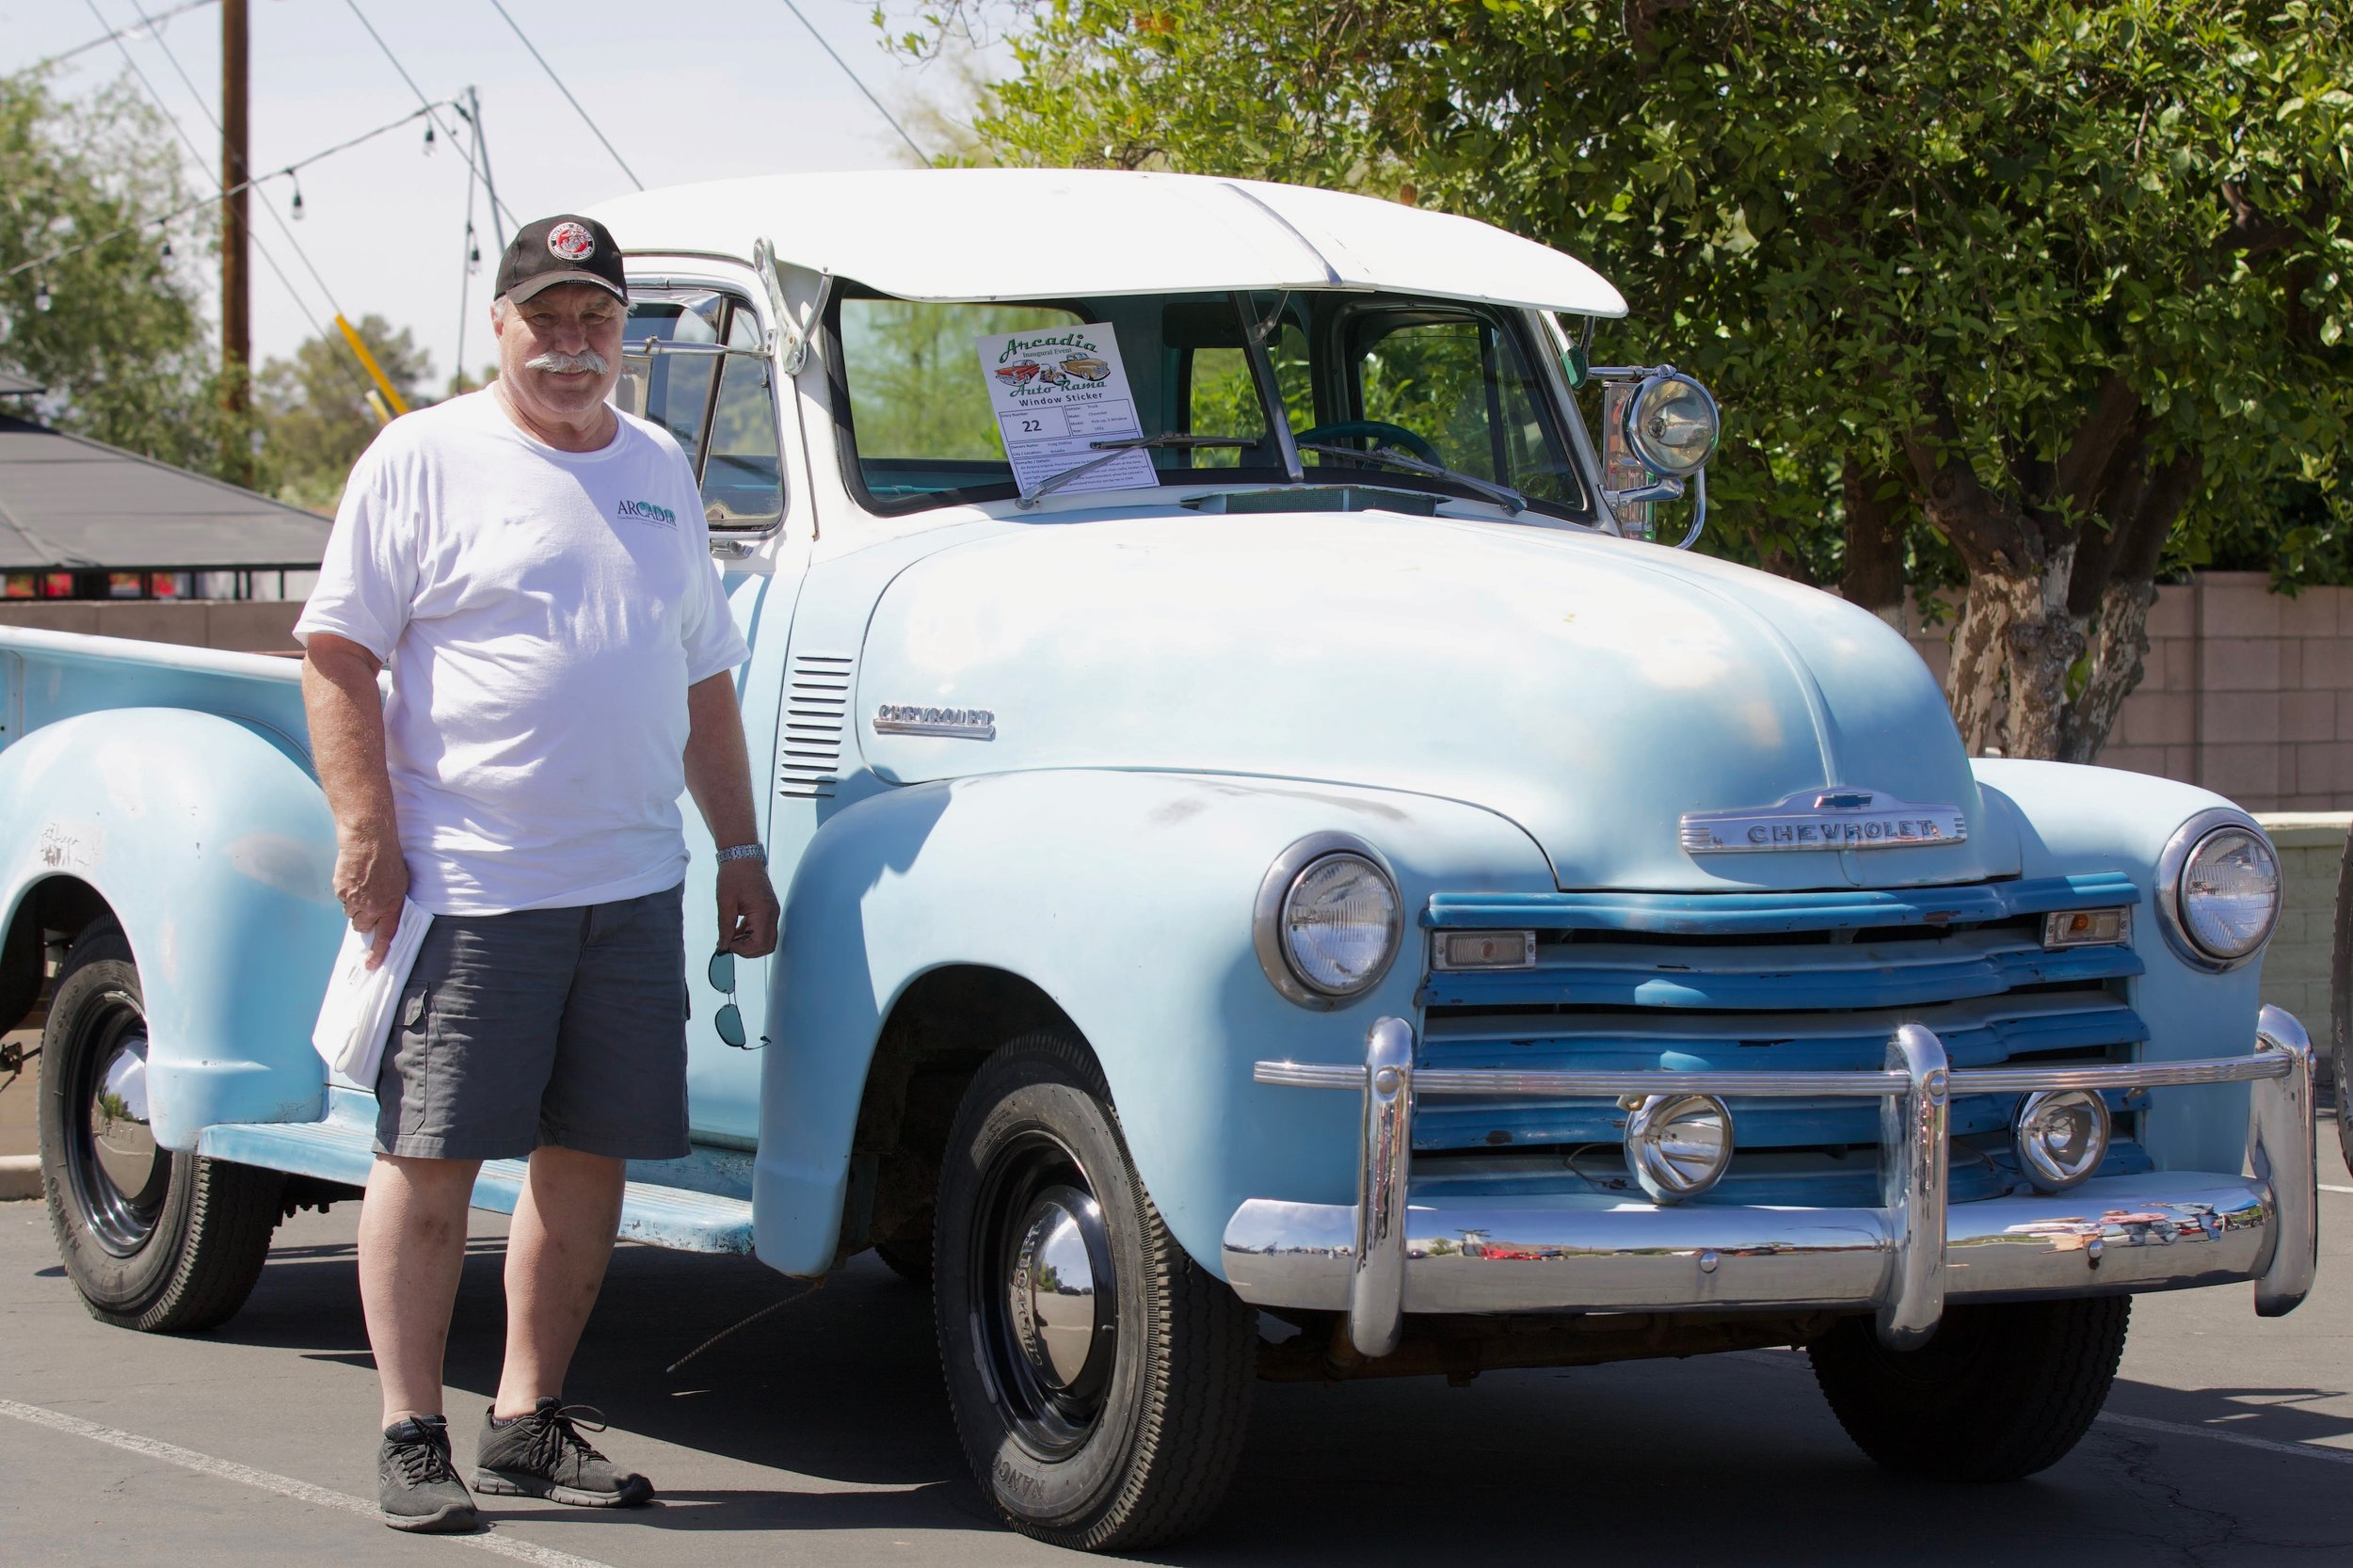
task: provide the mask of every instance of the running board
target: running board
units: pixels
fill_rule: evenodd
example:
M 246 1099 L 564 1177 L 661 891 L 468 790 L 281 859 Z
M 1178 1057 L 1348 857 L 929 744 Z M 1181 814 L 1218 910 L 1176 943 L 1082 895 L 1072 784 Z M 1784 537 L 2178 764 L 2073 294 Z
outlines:
M 714 1148 L 699 1148 L 683 1161 L 631 1162 L 631 1179 L 625 1187 L 618 1239 L 683 1252 L 749 1255 L 753 1244 L 753 1205 L 733 1192 L 749 1192 L 751 1156 Z M 197 1151 L 203 1156 L 364 1188 L 374 1162 L 374 1100 L 340 1088 L 332 1093 L 328 1117 L 321 1122 L 220 1124 L 202 1130 Z M 526 1170 L 523 1160 L 484 1161 L 472 1195 L 472 1208 L 511 1214 L 519 1200 Z

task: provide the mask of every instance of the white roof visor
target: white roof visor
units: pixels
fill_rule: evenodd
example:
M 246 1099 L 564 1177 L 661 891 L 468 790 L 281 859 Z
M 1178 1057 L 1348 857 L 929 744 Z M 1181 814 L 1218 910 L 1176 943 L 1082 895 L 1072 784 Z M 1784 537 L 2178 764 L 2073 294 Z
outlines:
M 1576 258 L 1482 222 L 1366 197 L 1286 184 L 1174 174 L 1108 170 L 983 168 L 869 171 L 732 179 L 622 196 L 593 210 L 627 250 L 749 257 L 757 238 L 769 237 L 782 260 L 910 300 L 977 301 L 1261 289 L 1358 289 L 1489 301 L 1596 316 L 1623 316 L 1626 303 L 1615 288 Z

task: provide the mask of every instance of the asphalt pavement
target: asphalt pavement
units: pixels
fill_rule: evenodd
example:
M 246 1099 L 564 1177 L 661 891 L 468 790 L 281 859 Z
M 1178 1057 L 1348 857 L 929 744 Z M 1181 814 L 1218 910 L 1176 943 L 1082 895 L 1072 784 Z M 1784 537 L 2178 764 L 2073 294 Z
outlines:
M 247 1309 L 219 1332 L 177 1339 L 111 1330 L 88 1318 L 57 1266 L 40 1203 L 0 1203 L 0 1562 L 137 1568 L 141 1564 L 456 1568 L 504 1559 L 556 1568 L 1075 1561 L 999 1528 L 966 1473 L 947 1419 L 925 1295 L 864 1258 L 813 1291 L 750 1263 L 620 1248 L 568 1392 L 609 1414 L 604 1450 L 657 1480 L 660 1506 L 619 1513 L 486 1498 L 492 1529 L 470 1538 L 414 1538 L 385 1529 L 373 1516 L 376 1392 L 352 1262 L 356 1204 L 289 1222 Z M 1994 1488 L 1913 1483 L 1882 1474 L 1850 1448 L 1792 1352 L 1486 1375 L 1465 1389 L 1422 1379 L 1326 1387 L 1262 1384 L 1238 1481 L 1210 1528 L 1145 1560 L 1176 1564 L 1527 1563 L 1574 1560 L 1784 1563 L 2345 1564 L 2353 1561 L 2353 1186 L 2329 1138 L 2315 1297 L 2285 1320 L 2257 1320 L 2247 1286 L 2139 1298 L 2122 1373 L 2100 1424 L 2072 1457 L 2030 1481 Z M 478 1214 L 449 1359 L 450 1408 L 462 1469 L 498 1367 L 502 1221 Z

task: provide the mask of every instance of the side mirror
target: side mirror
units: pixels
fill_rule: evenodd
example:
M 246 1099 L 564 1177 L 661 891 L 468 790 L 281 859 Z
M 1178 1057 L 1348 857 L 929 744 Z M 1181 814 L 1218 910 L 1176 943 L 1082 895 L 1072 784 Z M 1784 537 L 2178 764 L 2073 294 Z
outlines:
M 1593 372 L 1604 380 L 1603 423 L 1604 492 L 1625 537 L 1655 538 L 1654 504 L 1684 495 L 1684 479 L 1691 480 L 1695 510 L 1690 528 L 1677 548 L 1686 548 L 1697 539 L 1705 516 L 1705 468 L 1718 446 L 1721 421 L 1716 402 L 1703 385 L 1669 365 L 1647 369 L 1613 367 Z

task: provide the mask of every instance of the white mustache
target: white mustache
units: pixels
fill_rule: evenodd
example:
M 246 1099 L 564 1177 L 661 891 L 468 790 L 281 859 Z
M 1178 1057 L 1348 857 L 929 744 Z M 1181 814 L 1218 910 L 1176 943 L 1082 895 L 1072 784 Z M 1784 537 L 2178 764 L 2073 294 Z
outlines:
M 552 351 L 535 357 L 525 362 L 526 370 L 554 373 L 586 372 L 601 376 L 609 370 L 609 361 L 599 353 L 591 350 L 576 355 Z

